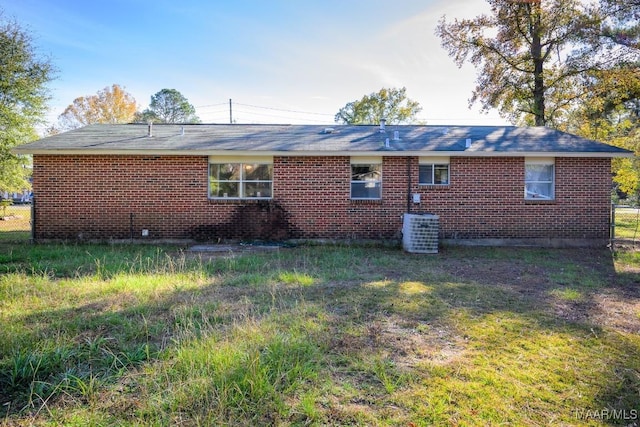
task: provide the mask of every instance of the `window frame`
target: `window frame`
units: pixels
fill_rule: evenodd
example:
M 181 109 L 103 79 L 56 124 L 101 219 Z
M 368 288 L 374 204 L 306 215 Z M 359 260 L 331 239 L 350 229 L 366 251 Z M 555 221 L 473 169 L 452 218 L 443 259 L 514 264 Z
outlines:
M 524 199 L 527 201 L 552 201 L 556 200 L 555 188 L 556 184 L 556 177 L 555 158 L 525 158 L 524 175 Z M 551 180 L 531 180 L 527 179 L 527 166 L 551 166 Z M 538 184 L 549 185 L 550 191 L 550 195 L 536 195 L 541 193 L 539 193 L 529 196 L 528 188 L 528 184 Z
M 208 198 L 212 200 L 269 200 L 273 199 L 273 158 L 268 156 L 250 157 L 240 157 L 210 156 L 208 163 Z M 236 183 L 238 187 L 238 191 L 237 195 L 229 196 L 212 195 L 212 165 L 217 165 L 221 166 L 228 165 L 238 165 L 240 171 L 238 179 L 227 179 L 223 180 L 217 179 L 218 182 L 227 183 Z M 270 179 L 247 179 L 245 175 L 247 165 L 255 166 L 267 166 L 269 170 Z M 247 196 L 245 193 L 247 183 L 258 184 L 269 184 L 271 193 L 267 196 Z
M 357 200 L 372 201 L 382 200 L 383 173 L 382 162 L 382 157 L 351 157 L 350 162 L 350 200 L 359 201 Z M 364 166 L 378 166 L 379 179 L 375 180 L 353 180 L 354 174 L 353 166 L 363 167 Z M 354 197 L 354 184 L 362 184 L 363 182 L 372 183 L 374 184 L 374 188 L 378 188 L 378 197 Z
M 419 157 L 419 174 L 418 185 L 423 186 L 449 186 L 451 182 L 450 161 L 450 157 Z M 447 175 L 447 183 L 436 183 L 436 167 L 442 167 L 446 165 Z M 424 166 L 431 166 L 431 178 L 432 182 L 422 182 L 421 177 L 420 168 Z

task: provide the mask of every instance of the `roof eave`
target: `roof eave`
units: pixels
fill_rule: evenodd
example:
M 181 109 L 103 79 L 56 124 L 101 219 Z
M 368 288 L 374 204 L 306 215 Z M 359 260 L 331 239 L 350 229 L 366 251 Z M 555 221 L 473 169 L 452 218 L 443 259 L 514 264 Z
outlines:
M 17 147 L 12 150 L 17 154 L 44 155 L 115 155 L 168 156 L 221 156 L 228 155 L 295 156 L 307 157 L 312 156 L 385 156 L 392 157 L 425 156 L 474 157 L 576 157 L 603 158 L 630 158 L 635 155 L 631 152 L 591 152 L 541 151 L 439 151 L 416 150 L 398 151 L 390 150 L 358 151 L 306 151 L 240 150 L 179 150 L 151 149 L 139 150 L 117 149 L 98 150 L 94 148 L 90 149 L 23 149 Z

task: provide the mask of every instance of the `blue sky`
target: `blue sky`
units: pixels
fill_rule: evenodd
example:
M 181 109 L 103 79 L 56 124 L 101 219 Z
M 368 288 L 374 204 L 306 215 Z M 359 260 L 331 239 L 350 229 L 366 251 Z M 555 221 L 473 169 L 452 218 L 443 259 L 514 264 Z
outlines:
M 470 65 L 458 69 L 442 48 L 433 33 L 438 20 L 444 13 L 449 17 L 472 17 L 488 9 L 485 0 L 396 0 L 392 2 L 377 0 L 238 0 L 216 1 L 175 0 L 80 1 L 74 0 L 0 0 L 5 17 L 13 17 L 32 33 L 40 53 L 50 56 L 59 71 L 58 77 L 51 85 L 53 96 L 49 118 L 52 122 L 77 96 L 90 95 L 114 83 L 120 84 L 136 98 L 140 109 L 146 108 L 153 94 L 164 88 L 177 89 L 189 99 L 204 123 L 229 123 L 229 98 L 233 99 L 233 117 L 239 123 L 290 123 L 331 124 L 335 113 L 347 103 L 385 87 L 407 87 L 408 96 L 424 106 L 420 118 L 430 124 L 505 124 L 495 112 L 480 114 L 478 105 L 468 110 L 468 99 L 474 86 L 475 71 Z

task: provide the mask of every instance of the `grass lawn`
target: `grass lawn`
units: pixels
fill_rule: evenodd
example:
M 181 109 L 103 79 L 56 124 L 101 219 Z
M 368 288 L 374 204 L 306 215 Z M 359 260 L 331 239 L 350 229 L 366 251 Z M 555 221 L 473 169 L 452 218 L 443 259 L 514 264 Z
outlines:
M 619 239 L 640 239 L 640 210 L 637 208 L 616 208 L 615 219 L 615 237 Z
M 640 252 L 575 249 L 445 248 L 438 255 L 408 255 L 397 249 L 370 247 L 306 247 L 202 257 L 171 247 L 79 245 L 0 245 L 0 425 L 187 425 L 381 425 L 400 426 L 461 425 L 635 425 L 640 407 Z
M 13 205 L 5 208 L 0 207 L 0 242 L 13 241 L 22 241 L 29 240 L 31 236 L 31 205 Z

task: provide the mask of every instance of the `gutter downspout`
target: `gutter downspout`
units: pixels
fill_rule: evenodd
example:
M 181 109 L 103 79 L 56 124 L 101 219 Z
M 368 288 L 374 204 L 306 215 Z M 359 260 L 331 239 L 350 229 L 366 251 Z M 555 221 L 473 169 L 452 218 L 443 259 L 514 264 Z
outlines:
M 31 213 L 31 224 L 30 243 L 35 243 L 36 241 L 36 204 L 35 197 L 31 197 L 31 208 L 30 206 Z
M 407 195 L 407 213 L 411 213 L 411 191 L 412 187 L 411 170 L 411 157 L 407 156 L 407 174 L 408 178 Z

